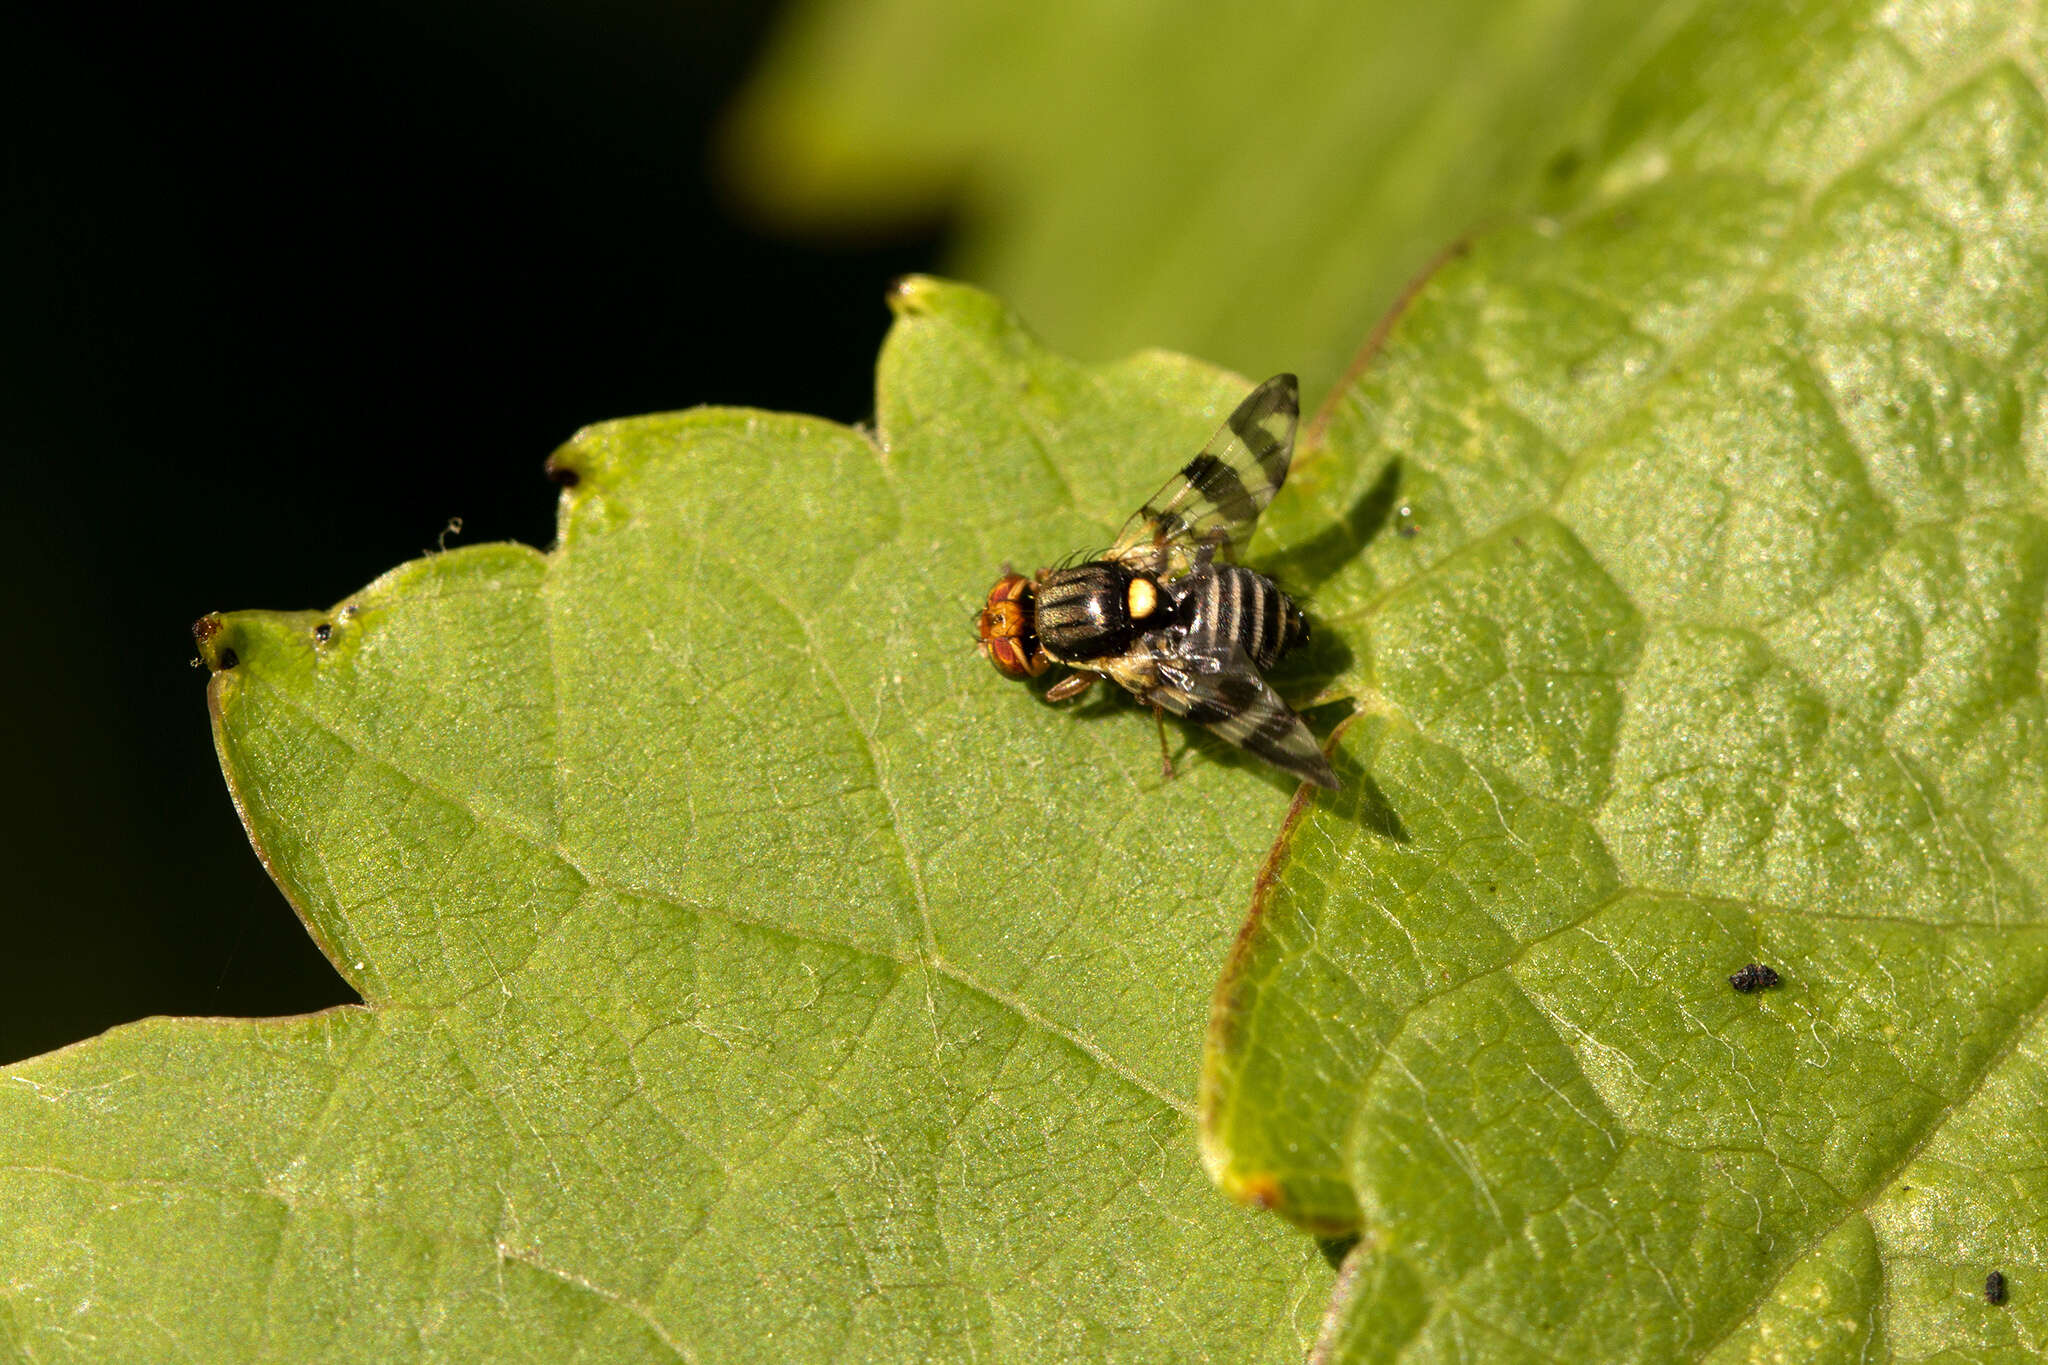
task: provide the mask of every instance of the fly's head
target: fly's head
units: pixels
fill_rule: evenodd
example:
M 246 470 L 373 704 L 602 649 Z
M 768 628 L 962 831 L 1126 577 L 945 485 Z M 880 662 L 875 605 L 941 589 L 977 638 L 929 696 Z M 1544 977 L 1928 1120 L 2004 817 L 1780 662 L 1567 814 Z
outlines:
M 988 594 L 987 603 L 977 617 L 978 650 L 1001 674 L 1016 678 L 1041 676 L 1049 667 L 1051 662 L 1040 646 L 1036 635 L 1034 586 L 1031 580 L 1013 572 L 1005 572 Z

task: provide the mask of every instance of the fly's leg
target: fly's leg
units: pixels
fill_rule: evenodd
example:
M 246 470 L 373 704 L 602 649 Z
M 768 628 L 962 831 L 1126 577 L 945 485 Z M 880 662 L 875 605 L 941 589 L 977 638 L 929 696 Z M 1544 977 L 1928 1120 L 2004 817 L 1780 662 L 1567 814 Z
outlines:
M 1044 693 L 1044 700 L 1049 703 L 1060 703 L 1081 695 L 1094 685 L 1100 675 L 1093 673 L 1077 672 L 1055 684 Z
M 1163 778 L 1170 781 L 1175 775 L 1175 770 L 1171 759 L 1163 723 L 1163 708 L 1154 702 L 1151 708 L 1155 718 L 1161 750 Z

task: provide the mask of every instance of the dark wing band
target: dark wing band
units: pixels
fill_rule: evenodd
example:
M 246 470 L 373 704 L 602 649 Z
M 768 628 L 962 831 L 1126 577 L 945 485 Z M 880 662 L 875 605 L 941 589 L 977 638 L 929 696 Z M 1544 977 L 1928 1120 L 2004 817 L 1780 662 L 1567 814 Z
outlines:
M 1279 374 L 1257 387 L 1226 420 L 1205 447 L 1131 517 L 1107 557 L 1171 577 L 1185 573 L 1204 549 L 1227 560 L 1248 537 L 1258 518 L 1283 483 L 1290 465 L 1299 411 L 1298 384 L 1293 374 Z
M 1309 728 L 1257 673 L 1242 651 L 1234 648 L 1223 659 L 1160 660 L 1157 683 L 1143 699 L 1207 727 L 1227 741 L 1315 785 L 1334 790 L 1340 786 L 1334 772 Z

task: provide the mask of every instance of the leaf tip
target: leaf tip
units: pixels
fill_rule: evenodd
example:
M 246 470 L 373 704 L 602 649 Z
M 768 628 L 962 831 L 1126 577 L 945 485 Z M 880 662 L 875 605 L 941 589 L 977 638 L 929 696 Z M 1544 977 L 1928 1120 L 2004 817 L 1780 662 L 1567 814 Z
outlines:
M 333 612 L 286 612 L 252 611 L 206 614 L 193 623 L 192 632 L 199 656 L 197 665 L 206 669 L 212 682 L 225 683 L 251 669 L 266 674 L 282 663 L 288 668 L 304 663 L 334 647 L 341 632 L 355 619 L 358 610 L 352 602 Z
M 545 476 L 553 483 L 565 489 L 573 489 L 582 482 L 583 475 L 574 460 L 572 446 L 565 445 L 548 456 L 543 466 Z
M 208 613 L 193 623 L 191 628 L 201 664 L 213 675 L 233 669 L 239 664 L 240 658 L 230 639 L 232 633 L 226 630 L 223 617 L 218 613 Z
M 1258 1211 L 1274 1211 L 1283 1201 L 1283 1188 L 1278 1178 L 1269 1172 L 1242 1172 L 1226 1169 L 1212 1169 L 1211 1173 L 1220 1189 L 1235 1202 Z
M 1002 299 L 978 287 L 930 275 L 908 274 L 897 278 L 890 286 L 885 299 L 897 321 L 935 321 L 985 335 L 1015 339 L 1026 332 L 1023 322 Z
M 1291 1181 L 1269 1166 L 1239 1165 L 1239 1155 L 1228 1146 L 1205 1111 L 1200 1140 L 1201 1163 L 1214 1184 L 1230 1201 L 1251 1210 L 1275 1214 L 1318 1238 L 1357 1237 L 1361 1226 L 1360 1211 L 1347 1183 L 1332 1187 L 1325 1181 Z
M 907 274 L 893 280 L 887 290 L 886 299 L 891 312 L 899 318 L 928 316 L 937 311 L 938 300 L 948 286 L 931 275 Z

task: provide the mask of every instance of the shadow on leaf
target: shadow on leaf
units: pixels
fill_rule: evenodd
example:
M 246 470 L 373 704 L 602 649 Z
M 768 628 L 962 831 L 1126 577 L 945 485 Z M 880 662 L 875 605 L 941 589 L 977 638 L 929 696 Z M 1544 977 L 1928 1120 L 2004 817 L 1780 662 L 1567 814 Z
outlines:
M 1311 615 L 1309 640 L 1293 650 L 1268 674 L 1268 681 L 1299 712 L 1326 704 L 1334 684 L 1349 673 L 1356 658 L 1350 643 Z
M 1317 1246 L 1326 1261 L 1333 1270 L 1341 1270 L 1343 1263 L 1361 1239 L 1356 1233 L 1343 1236 L 1317 1239 Z
M 1402 460 L 1392 457 L 1373 482 L 1357 497 L 1347 512 L 1313 537 L 1271 558 L 1261 569 L 1284 586 L 1311 593 L 1367 548 L 1386 526 L 1399 502 L 1403 473 Z
M 1330 756 L 1342 787 L 1339 791 L 1322 795 L 1321 800 L 1332 814 L 1396 843 L 1408 843 L 1410 836 L 1399 816 L 1371 774 L 1348 749 L 1341 748 Z

